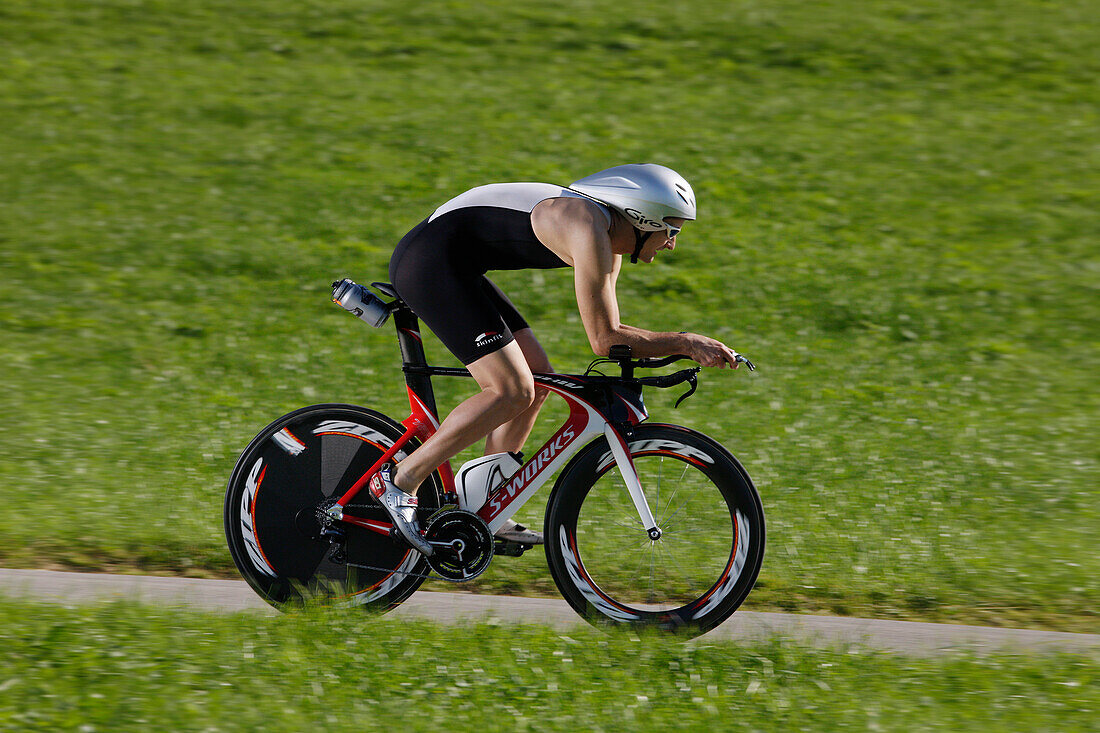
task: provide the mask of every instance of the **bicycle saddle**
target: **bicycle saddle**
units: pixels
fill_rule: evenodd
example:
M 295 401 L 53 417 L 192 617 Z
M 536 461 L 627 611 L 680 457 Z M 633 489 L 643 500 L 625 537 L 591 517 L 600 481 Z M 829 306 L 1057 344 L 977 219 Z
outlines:
M 370 285 L 383 294 L 393 298 L 401 299 L 392 284 L 384 282 L 372 282 Z

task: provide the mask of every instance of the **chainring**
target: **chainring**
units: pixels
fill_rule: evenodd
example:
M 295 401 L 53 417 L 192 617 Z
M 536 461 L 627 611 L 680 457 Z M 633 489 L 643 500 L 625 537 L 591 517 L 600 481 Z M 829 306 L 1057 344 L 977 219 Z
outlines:
M 494 552 L 494 538 L 485 521 L 476 514 L 458 509 L 443 509 L 430 518 L 425 530 L 425 538 L 435 546 L 435 552 L 427 560 L 431 568 L 444 579 L 453 582 L 464 582 L 479 576 L 490 565 Z

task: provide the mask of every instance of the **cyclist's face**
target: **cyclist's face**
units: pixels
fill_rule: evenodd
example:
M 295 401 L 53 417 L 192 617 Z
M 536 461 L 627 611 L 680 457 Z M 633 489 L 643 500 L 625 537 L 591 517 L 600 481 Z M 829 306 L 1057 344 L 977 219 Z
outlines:
M 666 249 L 671 250 L 675 248 L 676 244 L 676 235 L 670 236 L 670 230 L 666 229 L 655 232 L 647 239 L 639 256 L 640 260 L 649 263 L 653 261 L 657 252 Z M 682 227 L 686 220 L 682 218 L 672 217 L 668 217 L 664 221 L 676 230 Z

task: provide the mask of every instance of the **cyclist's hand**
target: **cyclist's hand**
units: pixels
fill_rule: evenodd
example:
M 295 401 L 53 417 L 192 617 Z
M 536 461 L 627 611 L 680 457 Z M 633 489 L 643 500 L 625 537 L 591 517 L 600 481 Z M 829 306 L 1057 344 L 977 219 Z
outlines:
M 739 364 L 736 359 L 737 353 L 718 340 L 697 334 L 685 334 L 689 340 L 689 347 L 687 353 L 690 357 L 704 367 L 732 368 L 736 369 Z

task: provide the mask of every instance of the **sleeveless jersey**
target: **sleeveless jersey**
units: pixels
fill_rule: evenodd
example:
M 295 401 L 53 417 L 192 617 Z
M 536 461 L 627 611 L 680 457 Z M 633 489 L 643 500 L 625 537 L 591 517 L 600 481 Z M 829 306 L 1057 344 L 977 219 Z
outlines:
M 467 191 L 443 204 L 426 221 L 421 236 L 452 248 L 458 248 L 467 263 L 484 273 L 491 270 L 544 269 L 568 266 L 536 237 L 531 224 L 531 212 L 542 201 L 555 197 L 587 198 L 568 189 L 551 184 L 535 183 L 500 183 L 481 186 Z M 605 206 L 597 204 L 611 226 L 611 215 Z
M 469 364 L 513 342 L 515 332 L 529 327 L 518 310 L 484 273 L 495 270 L 564 268 L 568 265 L 536 238 L 531 222 L 531 212 L 541 201 L 556 197 L 587 198 L 560 186 L 536 183 L 504 183 L 476 187 L 446 202 L 402 238 L 390 259 L 389 270 L 391 282 L 402 299 L 464 364 Z M 610 227 L 611 213 L 598 203 Z

